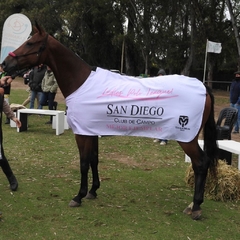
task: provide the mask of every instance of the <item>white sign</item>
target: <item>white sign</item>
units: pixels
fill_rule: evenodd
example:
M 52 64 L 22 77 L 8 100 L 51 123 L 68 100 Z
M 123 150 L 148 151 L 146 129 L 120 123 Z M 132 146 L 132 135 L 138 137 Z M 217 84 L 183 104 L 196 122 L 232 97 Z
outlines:
M 30 34 L 32 30 L 32 25 L 30 21 L 25 15 L 21 14 L 13 14 L 6 19 L 4 23 L 2 35 L 1 52 L 1 54 L 0 63 L 4 61 L 4 60 L 8 55 L 8 53 L 13 51 L 16 49 L 26 41 Z

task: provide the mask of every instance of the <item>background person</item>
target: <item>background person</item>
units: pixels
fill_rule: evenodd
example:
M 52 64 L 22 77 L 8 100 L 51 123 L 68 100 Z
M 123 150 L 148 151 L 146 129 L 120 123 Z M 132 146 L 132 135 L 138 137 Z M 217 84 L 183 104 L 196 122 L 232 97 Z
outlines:
M 31 95 L 31 91 L 29 86 L 28 87 L 26 90 L 28 93 L 28 97 L 24 100 L 25 101 L 21 104 L 26 107 L 28 103 L 29 104 L 30 103 Z M 29 75 L 32 70 L 30 70 L 26 72 L 23 76 L 24 80 L 24 84 L 27 85 L 29 85 L 29 80 Z
M 42 94 L 42 90 L 41 85 L 44 75 L 46 71 L 46 66 L 42 64 L 39 65 L 33 68 L 29 75 L 29 86 L 31 91 L 30 104 L 30 109 L 33 109 L 34 107 L 35 98 L 37 98 L 37 102 L 38 106 L 37 107 L 38 109 L 42 109 L 42 107 L 40 103 L 40 101 Z
M 47 105 L 49 110 L 56 110 L 57 106 L 56 107 L 56 102 L 54 102 L 55 97 L 57 92 L 58 86 L 56 79 L 50 67 L 47 66 L 47 69 L 43 78 L 41 86 L 43 91 L 40 103 L 42 106 L 46 106 Z M 46 124 L 51 124 L 52 122 L 52 115 L 50 118 L 50 121 L 46 122 Z
M 235 123 L 233 132 L 234 134 L 239 133 L 240 119 L 240 71 L 238 71 L 234 73 L 235 75 L 235 77 L 232 83 L 231 82 L 230 91 L 230 106 L 235 108 L 238 109 L 238 117 L 236 123 Z

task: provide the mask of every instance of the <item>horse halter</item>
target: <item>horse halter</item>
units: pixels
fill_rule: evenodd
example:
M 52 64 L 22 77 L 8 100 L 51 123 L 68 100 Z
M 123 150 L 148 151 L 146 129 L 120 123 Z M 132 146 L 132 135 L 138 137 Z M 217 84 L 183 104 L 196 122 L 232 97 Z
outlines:
M 47 43 L 48 38 L 48 34 L 47 33 L 43 43 L 42 44 L 38 50 L 38 51 L 27 53 L 28 54 L 16 55 L 15 53 L 11 52 L 10 51 L 8 55 L 16 59 L 18 63 L 18 59 L 21 57 L 25 57 L 27 56 L 36 54 L 38 58 L 35 65 L 38 65 L 39 59 L 41 55 L 41 53 L 45 50 Z

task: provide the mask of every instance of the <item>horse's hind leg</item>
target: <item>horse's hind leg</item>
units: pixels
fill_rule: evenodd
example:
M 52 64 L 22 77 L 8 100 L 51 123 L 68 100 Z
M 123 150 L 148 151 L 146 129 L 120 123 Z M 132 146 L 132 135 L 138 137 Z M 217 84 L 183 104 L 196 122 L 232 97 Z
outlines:
M 76 140 L 79 151 L 80 159 L 80 168 L 81 178 L 80 189 L 77 196 L 76 196 L 70 201 L 69 206 L 72 207 L 77 207 L 81 205 L 82 198 L 86 197 L 88 190 L 88 173 L 90 165 L 95 170 L 92 170 L 95 174 L 94 177 L 92 189 L 90 190 L 92 195 L 96 195 L 96 191 L 99 186 L 99 181 L 98 174 L 95 173 L 96 171 L 98 172 L 97 166 L 98 164 L 98 137 L 96 136 L 89 136 L 75 135 Z
M 184 211 L 184 213 L 190 214 L 192 215 L 192 219 L 196 220 L 200 218 L 202 211 L 200 206 L 203 202 L 204 200 L 204 191 L 206 180 L 208 170 L 210 162 L 207 156 L 206 155 L 199 146 L 196 138 L 190 143 L 179 143 L 180 145 L 183 149 L 186 154 L 191 158 L 193 170 L 194 170 L 195 182 L 195 186 L 193 200 L 193 204 L 190 204 Z

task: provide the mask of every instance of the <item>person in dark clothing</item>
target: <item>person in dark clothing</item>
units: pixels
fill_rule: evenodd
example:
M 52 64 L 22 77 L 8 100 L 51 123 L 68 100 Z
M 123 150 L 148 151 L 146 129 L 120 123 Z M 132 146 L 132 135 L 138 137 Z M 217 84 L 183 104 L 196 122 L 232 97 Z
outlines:
M 11 83 L 7 84 L 9 85 L 3 86 L 4 92 L 4 98 L 8 103 L 9 105 L 10 103 L 10 95 L 11 87 Z M 6 119 L 5 124 L 10 124 L 10 120 L 7 116 Z
M 235 77 L 232 83 L 231 82 L 230 91 L 230 103 L 231 107 L 238 109 L 238 117 L 234 127 L 233 133 L 239 133 L 240 119 L 240 71 L 236 71 L 238 72 L 235 72 Z
M 29 85 L 31 92 L 30 105 L 30 109 L 33 109 L 34 107 L 35 98 L 37 98 L 38 105 L 37 107 L 38 109 L 42 109 L 40 102 L 42 95 L 42 90 L 41 85 L 44 75 L 46 71 L 46 66 L 42 64 L 41 64 L 37 66 L 30 72 L 29 77 Z
M 10 94 L 11 86 L 11 82 L 8 82 L 10 83 L 3 85 L 5 86 L 1 86 L 4 88 L 4 98 L 8 103 L 9 105 L 10 103 Z M 0 65 L 0 79 L 6 75 L 8 74 L 5 72 L 4 71 L 1 64 Z M 10 124 L 10 119 L 8 118 L 6 118 L 6 120 L 5 124 Z
M 2 122 L 2 112 L 4 112 L 8 118 L 13 120 L 16 123 L 17 127 L 21 127 L 21 122 L 16 118 L 14 113 L 7 102 L 4 98 L 4 89 L 0 87 L 0 166 L 2 169 L 8 180 L 10 185 L 10 189 L 13 191 L 16 191 L 18 187 L 18 182 L 12 170 L 6 157 L 5 156 L 3 146 L 3 141 Z

